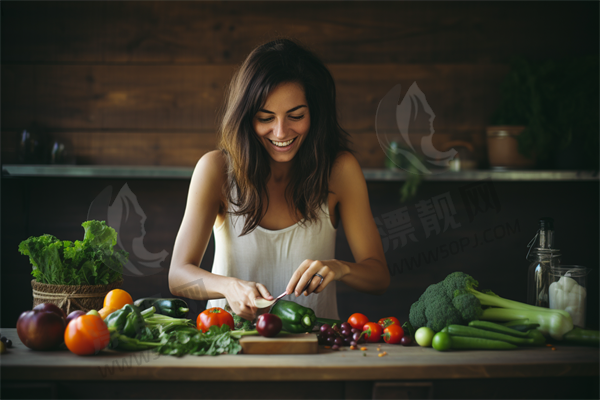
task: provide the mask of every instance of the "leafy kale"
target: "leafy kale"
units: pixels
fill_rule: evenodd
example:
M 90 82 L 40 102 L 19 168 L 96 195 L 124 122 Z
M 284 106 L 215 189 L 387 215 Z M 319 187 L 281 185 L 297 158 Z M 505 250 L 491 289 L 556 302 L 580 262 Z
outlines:
M 159 353 L 168 355 L 181 356 L 188 354 L 195 355 L 207 355 L 236 354 L 241 351 L 241 346 L 238 339 L 232 337 L 230 328 L 225 323 L 222 327 L 215 326 L 211 326 L 207 332 L 203 333 L 193 328 L 181 329 L 166 333 L 160 336 L 162 345 L 155 350 Z
M 33 267 L 32 274 L 38 282 L 42 283 L 64 285 L 105 285 L 121 279 L 123 265 L 127 263 L 128 253 L 123 250 L 113 249 L 117 242 L 117 232 L 103 221 L 91 220 L 82 224 L 85 230 L 83 241 L 62 241 L 51 235 L 47 234 L 37 237 L 31 237 L 21 242 L 19 246 L 20 253 L 28 256 Z

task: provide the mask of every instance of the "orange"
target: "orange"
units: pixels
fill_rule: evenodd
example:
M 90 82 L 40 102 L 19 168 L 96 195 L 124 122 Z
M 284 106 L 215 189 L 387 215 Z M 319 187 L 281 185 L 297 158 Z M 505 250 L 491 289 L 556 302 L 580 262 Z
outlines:
M 133 300 L 130 294 L 123 290 L 119 289 L 115 289 L 109 292 L 108 292 L 104 299 L 103 307 L 111 309 L 121 309 L 124 305 L 129 304 L 133 304 Z

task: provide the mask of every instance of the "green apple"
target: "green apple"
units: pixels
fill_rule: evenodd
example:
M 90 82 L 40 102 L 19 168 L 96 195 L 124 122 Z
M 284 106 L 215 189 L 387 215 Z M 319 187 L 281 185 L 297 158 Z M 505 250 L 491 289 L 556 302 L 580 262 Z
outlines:
M 432 343 L 432 340 L 435 334 L 435 333 L 431 328 L 427 327 L 420 327 L 415 333 L 415 340 L 420 346 L 425 347 L 431 347 Z

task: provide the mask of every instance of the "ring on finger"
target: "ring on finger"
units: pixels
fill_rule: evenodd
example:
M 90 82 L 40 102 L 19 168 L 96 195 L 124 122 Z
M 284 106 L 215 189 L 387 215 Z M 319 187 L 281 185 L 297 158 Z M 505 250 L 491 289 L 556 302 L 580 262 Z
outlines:
M 321 278 L 321 279 L 318 285 L 317 286 L 317 287 L 321 285 L 323 283 L 324 279 L 324 278 L 321 274 L 317 273 L 313 276 L 317 276 Z

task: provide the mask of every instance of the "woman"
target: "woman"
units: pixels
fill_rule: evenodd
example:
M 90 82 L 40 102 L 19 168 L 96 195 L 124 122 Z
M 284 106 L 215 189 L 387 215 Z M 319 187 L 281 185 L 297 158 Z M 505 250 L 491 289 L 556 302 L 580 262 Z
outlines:
M 338 319 L 335 283 L 341 281 L 362 293 L 383 294 L 389 285 L 390 279 L 379 234 L 371 213 L 365 180 L 358 162 L 348 150 L 347 135 L 337 123 L 334 83 L 329 71 L 315 55 L 290 40 L 278 39 L 258 47 L 250 54 L 232 79 L 220 128 L 219 150 L 207 153 L 197 163 L 191 181 L 185 213 L 175 243 L 169 275 L 170 291 L 177 296 L 179 288 L 201 280 L 205 290 L 199 300 L 209 300 L 207 307 L 224 307 L 226 301 L 233 311 L 244 319 L 253 320 L 259 312 L 254 301 L 259 298 L 272 299 L 284 292 L 296 295 L 291 300 L 311 308 L 321 317 Z M 334 260 L 336 227 L 342 222 L 356 263 Z M 213 230 L 215 235 L 215 257 L 212 273 L 198 268 Z M 310 286 L 300 293 L 310 280 Z

